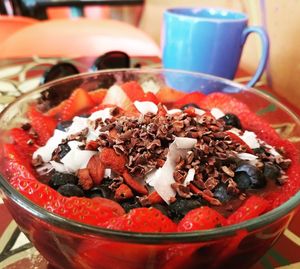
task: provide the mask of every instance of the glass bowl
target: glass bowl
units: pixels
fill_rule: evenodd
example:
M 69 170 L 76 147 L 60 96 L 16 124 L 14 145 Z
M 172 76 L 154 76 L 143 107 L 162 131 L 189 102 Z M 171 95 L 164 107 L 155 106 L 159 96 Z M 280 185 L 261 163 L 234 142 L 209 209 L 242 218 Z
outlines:
M 130 269 L 151 268 L 163 269 L 182 268 L 248 268 L 256 262 L 277 240 L 292 219 L 300 200 L 299 192 L 279 207 L 257 218 L 235 225 L 203 231 L 184 233 L 140 233 L 116 231 L 87 225 L 73 221 L 47 211 L 31 202 L 14 189 L 4 176 L 0 176 L 0 183 L 4 203 L 19 226 L 36 248 L 54 267 L 71 269 L 114 268 Z M 5 109 L 0 115 L 1 125 L 1 146 L 8 137 L 4 137 L 5 131 L 23 122 L 28 104 L 36 101 L 41 98 L 47 101 L 49 108 L 53 107 L 67 98 L 78 87 L 91 91 L 100 88 L 108 88 L 114 83 L 118 84 L 133 80 L 155 87 L 167 86 L 187 92 L 200 91 L 206 94 L 213 92 L 223 92 L 233 96 L 248 105 L 252 111 L 258 114 L 276 128 L 284 139 L 291 139 L 300 135 L 300 126 L 298 118 L 287 108 L 273 98 L 255 89 L 247 89 L 242 85 L 223 79 L 198 73 L 153 69 L 136 70 L 132 69 L 112 70 L 82 74 L 67 78 L 61 79 L 43 86 L 19 98 Z M 300 149 L 299 143 L 295 142 L 295 146 Z M 286 124 L 289 131 L 283 130 Z

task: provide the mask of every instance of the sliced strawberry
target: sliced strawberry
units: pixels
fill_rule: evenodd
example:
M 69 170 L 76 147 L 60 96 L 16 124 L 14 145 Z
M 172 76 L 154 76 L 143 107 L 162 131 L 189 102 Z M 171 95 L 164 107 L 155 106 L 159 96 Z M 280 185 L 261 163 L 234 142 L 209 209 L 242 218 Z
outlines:
M 12 138 L 14 143 L 17 145 L 20 150 L 30 157 L 32 156 L 33 152 L 37 150 L 38 146 L 36 144 L 35 138 L 27 132 L 21 128 L 14 128 L 10 130 L 9 134 Z
M 158 210 L 154 208 L 137 208 L 130 211 L 130 212 L 124 215 L 111 220 L 108 222 L 106 227 L 110 229 L 138 232 L 176 232 L 176 224 L 172 222 L 169 218 L 164 215 Z
M 104 110 L 106 108 L 115 107 L 115 105 L 105 104 L 100 104 L 98 105 L 97 105 L 93 107 L 89 110 L 88 109 L 88 113 L 93 113 L 100 110 Z
M 206 206 L 203 206 L 192 210 L 187 213 L 183 219 L 179 222 L 178 227 L 178 231 L 181 232 L 188 232 L 198 230 L 203 230 L 215 228 L 226 225 L 226 219 L 216 211 L 215 210 L 211 208 Z
M 59 117 L 62 121 L 69 120 L 70 120 L 75 116 L 86 111 L 95 105 L 92 98 L 87 91 L 83 90 L 85 89 L 77 88 L 66 101 L 63 106 L 60 115 L 58 115 Z
M 143 99 L 140 101 L 149 101 L 154 103 L 157 104 L 159 103 L 159 101 L 155 94 L 151 92 L 147 92 L 146 94 L 145 92 Z
M 2 168 L 1 169 L 4 174 L 10 178 L 10 177 L 15 176 L 19 176 L 32 179 L 35 179 L 35 172 L 31 165 L 31 160 L 22 150 L 21 152 L 17 146 L 18 145 L 10 144 L 4 144 L 3 147 L 3 159 L 1 163 Z
M 185 95 L 185 93 L 176 90 L 168 87 L 162 87 L 164 88 L 160 88 L 158 92 L 156 94 L 157 99 L 158 97 L 159 102 L 164 103 L 172 103 L 184 97 Z
M 140 100 L 139 101 L 144 99 L 144 96 L 145 94 L 142 88 L 138 82 L 136 81 L 131 81 L 123 84 L 121 86 L 122 89 L 132 102 L 138 100 Z
M 53 134 L 57 124 L 57 121 L 53 118 L 49 116 L 47 116 L 38 111 L 34 106 L 30 106 L 27 114 L 32 126 L 38 135 L 38 141 L 40 145 L 44 145 Z
M 174 107 L 178 108 L 182 108 L 184 106 L 188 104 L 194 104 L 200 107 L 201 108 L 203 108 L 202 103 L 203 99 L 206 97 L 203 93 L 199 92 L 192 92 L 187 94 L 181 98 L 174 102 Z
M 97 105 L 102 103 L 103 100 L 107 92 L 107 89 L 97 89 L 97 90 L 89 92 L 88 93 L 88 94 L 91 98 L 94 103 L 95 104 Z
M 56 191 L 48 186 L 36 180 L 30 179 L 20 176 L 16 176 L 10 179 L 11 185 L 26 197 L 36 204 L 52 212 L 64 217 L 88 224 L 102 226 L 110 219 L 124 214 L 124 210 L 116 203 L 103 198 L 101 199 L 91 199 L 83 197 L 65 197 L 61 195 Z
M 270 209 L 270 203 L 265 199 L 261 197 L 257 196 L 251 196 L 246 200 L 242 206 L 238 208 L 235 212 L 228 217 L 227 221 L 228 225 L 239 223 L 259 216 L 266 212 Z

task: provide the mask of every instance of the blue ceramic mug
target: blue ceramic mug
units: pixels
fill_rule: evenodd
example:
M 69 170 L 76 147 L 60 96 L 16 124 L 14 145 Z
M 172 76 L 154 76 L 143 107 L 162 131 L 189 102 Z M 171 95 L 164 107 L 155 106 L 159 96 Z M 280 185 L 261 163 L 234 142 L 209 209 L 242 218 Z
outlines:
M 247 86 L 252 86 L 258 81 L 264 70 L 267 63 L 269 50 L 269 42 L 267 33 L 260 27 L 247 27 L 248 17 L 243 13 L 223 9 L 207 8 L 172 8 L 165 11 L 162 39 L 162 59 L 164 68 L 177 69 L 206 73 L 230 79 L 233 79 L 238 67 L 244 43 L 250 33 L 257 33 L 261 39 L 262 45 L 262 52 L 260 61 L 257 70 Z

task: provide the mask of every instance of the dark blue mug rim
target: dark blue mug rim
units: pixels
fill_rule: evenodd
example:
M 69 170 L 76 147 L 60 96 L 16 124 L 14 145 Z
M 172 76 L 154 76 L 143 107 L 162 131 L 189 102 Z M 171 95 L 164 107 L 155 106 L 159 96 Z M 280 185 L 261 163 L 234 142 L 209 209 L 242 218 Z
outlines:
M 165 10 L 165 15 L 168 15 L 176 17 L 183 17 L 195 20 L 203 21 L 216 22 L 220 22 L 224 23 L 229 22 L 235 22 L 248 21 L 248 17 L 245 13 L 233 10 L 226 9 L 222 8 L 204 7 L 175 7 Z M 200 12 L 202 12 L 205 11 L 209 13 L 213 12 L 212 17 L 209 17 L 201 15 Z M 227 15 L 221 13 L 226 13 L 232 16 L 226 17 Z M 218 17 L 213 17 L 214 14 L 218 15 Z

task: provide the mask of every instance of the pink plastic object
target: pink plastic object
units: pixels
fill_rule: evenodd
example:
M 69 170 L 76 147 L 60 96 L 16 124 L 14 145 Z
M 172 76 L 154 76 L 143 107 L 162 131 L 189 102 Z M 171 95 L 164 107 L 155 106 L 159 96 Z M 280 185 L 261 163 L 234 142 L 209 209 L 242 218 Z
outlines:
M 15 16 L 9 16 L 1 15 L 0 18 L 0 44 L 6 39 L 21 29 L 25 27 L 27 27 L 39 21 L 30 18 Z
M 92 56 L 97 56 L 109 51 L 116 50 L 120 50 L 132 56 L 160 56 L 160 50 L 158 46 L 152 39 L 139 29 L 133 26 L 123 22 L 111 20 L 94 20 L 83 18 L 73 20 L 66 19 L 56 20 L 51 20 L 38 23 L 19 31 L 4 42 L 0 48 L 0 58 L 25 57 L 36 55 L 43 57 L 62 56 L 69 57 Z

